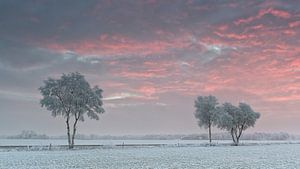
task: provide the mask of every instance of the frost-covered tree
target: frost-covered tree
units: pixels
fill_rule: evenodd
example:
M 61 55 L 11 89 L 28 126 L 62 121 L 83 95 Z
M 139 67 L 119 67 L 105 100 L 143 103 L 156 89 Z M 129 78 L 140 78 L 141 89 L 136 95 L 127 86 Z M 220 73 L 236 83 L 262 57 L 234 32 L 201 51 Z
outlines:
M 235 145 L 239 145 L 239 140 L 241 136 L 243 131 L 250 127 L 254 127 L 256 120 L 260 117 L 260 113 L 254 112 L 251 107 L 247 104 L 243 103 L 240 103 L 238 107 L 235 106 L 230 103 L 224 103 L 223 105 L 217 108 L 218 113 L 217 124 L 218 128 L 223 129 L 224 129 L 230 132 L 233 141 Z
M 43 97 L 40 101 L 42 107 L 46 107 L 51 112 L 53 117 L 61 116 L 66 119 L 66 124 L 68 140 L 69 147 L 71 150 L 74 146 L 74 140 L 76 132 L 78 121 L 84 121 L 84 117 L 86 116 L 91 119 L 100 120 L 98 115 L 104 113 L 102 98 L 102 89 L 98 88 L 98 86 L 91 88 L 89 84 L 85 79 L 84 76 L 77 72 L 76 73 L 64 74 L 58 79 L 49 78 L 49 79 L 44 81 L 44 86 L 40 87 L 39 89 Z M 71 134 L 71 126 L 73 130 Z M 72 126 L 69 124 L 72 123 Z
M 218 104 L 217 98 L 214 96 L 208 95 L 210 96 L 200 96 L 196 99 L 195 104 L 196 111 L 195 112 L 195 118 L 197 118 L 199 127 L 203 127 L 207 129 L 208 129 L 208 133 L 210 145 L 212 140 L 211 137 L 211 129 L 215 124 L 216 116 L 216 112 L 217 114 L 216 108 Z

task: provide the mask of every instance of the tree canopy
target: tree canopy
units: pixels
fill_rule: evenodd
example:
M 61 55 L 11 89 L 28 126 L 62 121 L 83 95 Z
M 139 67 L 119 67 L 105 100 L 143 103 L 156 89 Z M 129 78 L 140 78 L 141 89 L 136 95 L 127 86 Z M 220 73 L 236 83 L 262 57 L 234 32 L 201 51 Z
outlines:
M 213 122 L 213 121 L 216 117 L 216 107 L 218 104 L 217 98 L 215 96 L 211 96 L 199 96 L 195 102 L 195 106 L 196 110 L 195 112 L 195 116 L 198 120 L 198 124 L 201 128 L 202 127 L 208 128 L 210 124 L 211 126 Z
M 214 124 L 215 126 L 216 112 L 216 107 L 218 104 L 217 98 L 214 96 L 208 95 L 210 96 L 200 96 L 196 99 L 195 104 L 195 106 L 196 110 L 194 115 L 198 120 L 198 125 L 201 127 L 208 128 L 209 140 L 210 144 L 211 142 L 211 128 Z
M 243 131 L 250 127 L 254 127 L 256 120 L 260 117 L 260 113 L 254 112 L 250 106 L 248 104 L 244 103 L 239 103 L 238 107 L 235 106 L 230 103 L 224 103 L 222 106 L 218 107 L 218 117 L 217 124 L 218 128 L 227 130 L 231 133 L 233 141 L 237 145 L 241 136 Z
M 68 140 L 71 149 L 74 144 L 74 138 L 76 131 L 76 126 L 78 121 L 84 121 L 85 114 L 89 118 L 99 120 L 99 114 L 104 113 L 102 98 L 102 90 L 97 86 L 91 88 L 88 82 L 85 80 L 84 76 L 77 72 L 76 73 L 64 74 L 58 79 L 50 78 L 44 81 L 44 86 L 40 87 L 39 89 L 43 97 L 40 101 L 42 107 L 46 107 L 51 112 L 53 117 L 59 116 L 63 116 L 66 120 L 67 127 L 68 133 Z M 70 118 L 74 119 L 72 139 L 70 137 Z
M 237 106 L 232 105 L 232 104 L 227 102 L 219 106 L 219 104 L 216 97 L 211 95 L 207 96 L 198 96 L 195 102 L 195 106 L 196 110 L 194 115 L 197 120 L 199 126 L 201 127 L 208 128 L 208 134 L 210 143 L 211 145 L 211 128 L 216 125 L 219 129 L 223 129 L 229 131 L 232 137 L 233 142 L 237 145 L 241 136 L 243 131 L 250 127 L 254 127 L 256 120 L 260 117 L 260 113 L 254 112 L 251 106 L 245 103 L 241 103 Z

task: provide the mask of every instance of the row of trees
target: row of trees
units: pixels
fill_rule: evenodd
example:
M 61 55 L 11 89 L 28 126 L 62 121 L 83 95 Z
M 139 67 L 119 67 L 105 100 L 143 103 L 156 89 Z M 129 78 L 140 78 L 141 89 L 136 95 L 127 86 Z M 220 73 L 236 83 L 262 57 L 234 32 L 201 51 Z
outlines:
M 208 129 L 209 141 L 211 145 L 212 140 L 211 137 L 211 130 L 213 126 L 215 126 L 220 129 L 226 130 L 226 131 L 230 132 L 234 145 L 238 145 L 242 132 L 250 127 L 254 127 L 256 120 L 260 117 L 260 113 L 253 111 L 250 105 L 245 103 L 241 103 L 237 106 L 232 105 L 232 104 L 227 102 L 220 105 L 216 97 L 211 95 L 209 96 L 200 96 L 196 99 L 195 104 L 196 111 L 195 112 L 195 116 L 198 120 L 198 125 Z
M 64 74 L 58 79 L 48 78 L 50 79 L 44 81 L 44 86 L 40 87 L 39 90 L 43 97 L 40 102 L 42 107 L 45 107 L 52 112 L 52 116 L 63 116 L 66 120 L 66 124 L 69 148 L 72 149 L 74 146 L 74 140 L 76 133 L 77 125 L 79 121 L 84 121 L 84 116 L 97 120 L 99 119 L 98 115 L 104 113 L 102 98 L 102 90 L 97 86 L 92 88 L 82 74 L 75 72 L 77 73 Z M 238 107 L 235 106 L 229 103 L 219 104 L 216 97 L 212 96 L 199 96 L 195 102 L 196 109 L 195 116 L 198 120 L 198 126 L 208 128 L 209 136 L 209 141 L 211 144 L 211 129 L 214 125 L 221 129 L 224 129 L 230 132 L 235 145 L 238 145 L 242 132 L 248 128 L 254 126 L 255 122 L 260 117 L 259 113 L 254 112 L 250 106 L 244 103 L 240 103 Z

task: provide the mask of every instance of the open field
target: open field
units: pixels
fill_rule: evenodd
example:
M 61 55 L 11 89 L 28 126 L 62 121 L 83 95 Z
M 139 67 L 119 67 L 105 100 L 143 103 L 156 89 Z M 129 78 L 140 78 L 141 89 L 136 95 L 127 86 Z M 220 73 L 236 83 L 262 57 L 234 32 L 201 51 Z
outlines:
M 187 144 L 182 144 L 182 146 L 171 146 L 173 144 L 167 144 L 170 146 L 135 147 L 121 147 L 99 148 L 87 150 L 78 149 L 69 151 L 65 150 L 39 151 L 4 151 L 0 152 L 0 169 L 59 169 L 63 168 L 94 169 L 114 169 L 118 168 L 125 169 L 172 169 L 179 169 L 186 168 L 190 169 L 209 168 L 266 168 L 274 169 L 285 168 L 300 168 L 300 144 L 288 144 L 288 142 L 270 142 L 269 146 L 265 140 L 263 144 L 259 144 L 246 146 L 215 146 L 211 147 L 199 146 L 190 146 Z M 168 142 L 176 142 L 173 140 Z M 132 141 L 136 143 L 138 141 Z M 167 142 L 167 140 L 162 142 Z

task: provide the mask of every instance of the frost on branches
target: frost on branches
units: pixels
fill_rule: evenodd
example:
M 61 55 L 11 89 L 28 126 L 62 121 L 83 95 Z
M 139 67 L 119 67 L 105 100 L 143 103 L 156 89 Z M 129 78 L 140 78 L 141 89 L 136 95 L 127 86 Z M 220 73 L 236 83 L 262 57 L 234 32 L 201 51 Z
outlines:
M 64 74 L 58 79 L 50 78 L 44 81 L 44 86 L 40 87 L 39 90 L 43 97 L 40 101 L 42 107 L 46 107 L 51 112 L 53 117 L 61 116 L 66 119 L 66 124 L 68 139 L 69 148 L 72 149 L 74 146 L 74 140 L 76 132 L 76 128 L 79 121 L 83 121 L 86 116 L 91 119 L 99 120 L 99 114 L 104 113 L 102 98 L 102 90 L 96 86 L 92 88 L 82 75 L 77 72 L 75 73 Z M 71 131 L 71 125 L 72 127 L 72 134 Z

